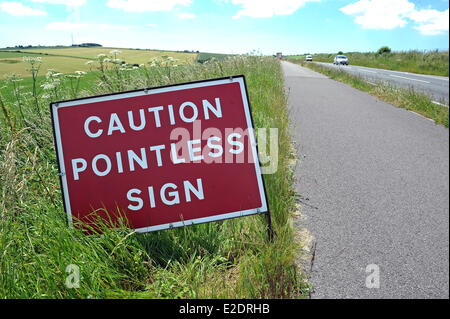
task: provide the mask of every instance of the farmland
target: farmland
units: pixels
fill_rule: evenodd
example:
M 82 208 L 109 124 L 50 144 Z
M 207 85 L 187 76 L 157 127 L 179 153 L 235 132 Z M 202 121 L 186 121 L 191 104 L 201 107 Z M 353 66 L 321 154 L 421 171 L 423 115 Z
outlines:
M 48 69 L 54 69 L 62 73 L 72 73 L 76 71 L 90 71 L 90 66 L 85 62 L 96 60 L 99 54 L 104 54 L 109 57 L 114 58 L 113 54 L 109 53 L 115 50 L 120 51 L 120 56 L 116 57 L 131 65 L 136 64 L 138 65 L 151 63 L 152 59 L 160 59 L 161 61 L 169 57 L 175 58 L 176 64 L 191 64 L 195 62 L 198 54 L 181 52 L 156 50 L 122 49 L 99 47 L 86 48 L 80 47 L 64 47 L 62 48 L 37 48 L 10 50 L 0 50 L 0 79 L 5 78 L 5 74 L 15 73 L 24 76 L 28 75 L 27 64 L 23 60 L 24 56 L 38 57 L 42 58 L 41 69 L 44 75 Z
M 202 63 L 203 63 L 211 59 L 222 60 L 228 57 L 230 55 L 225 54 L 213 53 L 208 53 L 202 52 L 200 53 L 199 53 L 197 58 L 197 62 Z

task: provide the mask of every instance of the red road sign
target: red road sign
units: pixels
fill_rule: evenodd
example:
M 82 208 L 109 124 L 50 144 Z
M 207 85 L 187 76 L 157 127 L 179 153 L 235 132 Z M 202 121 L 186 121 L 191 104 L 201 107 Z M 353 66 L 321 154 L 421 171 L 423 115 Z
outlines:
M 267 212 L 268 207 L 259 163 L 245 81 L 243 76 L 187 83 L 52 103 L 51 109 L 64 204 L 69 224 L 73 226 L 73 217 L 89 224 L 93 215 L 108 218 L 115 224 L 119 215 L 125 217 L 130 227 L 140 232 L 146 232 Z

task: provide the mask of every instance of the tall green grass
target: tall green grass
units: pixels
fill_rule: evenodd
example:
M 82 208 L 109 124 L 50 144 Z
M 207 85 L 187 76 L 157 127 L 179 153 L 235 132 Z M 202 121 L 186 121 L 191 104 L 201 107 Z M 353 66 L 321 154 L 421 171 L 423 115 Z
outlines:
M 196 65 L 174 66 L 170 61 L 153 63 L 152 67 L 135 68 L 106 62 L 96 63 L 89 74 L 73 74 L 72 79 L 54 72 L 24 80 L 12 75 L 0 84 L 0 298 L 295 298 L 307 296 L 309 287 L 295 263 L 299 249 L 289 222 L 295 207 L 294 178 L 290 163 L 293 157 L 288 131 L 287 102 L 284 94 L 282 73 L 278 61 L 270 58 L 248 56 L 208 62 Z M 256 127 L 278 128 L 279 148 L 279 165 L 276 173 L 264 176 L 275 235 L 273 243 L 268 241 L 265 217 L 260 215 L 145 234 L 138 234 L 123 227 L 117 230 L 106 229 L 103 235 L 86 236 L 76 229 L 68 228 L 62 202 L 52 132 L 49 105 L 51 101 L 147 87 L 233 75 L 245 74 Z M 65 283 L 70 273 L 66 272 L 70 264 L 80 268 L 80 288 L 69 288 Z

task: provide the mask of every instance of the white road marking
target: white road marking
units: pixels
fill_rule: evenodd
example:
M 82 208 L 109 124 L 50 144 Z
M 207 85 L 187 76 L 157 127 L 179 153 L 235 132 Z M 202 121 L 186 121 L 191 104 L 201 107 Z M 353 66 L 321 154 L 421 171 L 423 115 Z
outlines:
M 393 77 L 405 79 L 415 81 L 427 83 L 431 83 L 430 82 L 422 80 L 414 79 L 406 77 L 399 76 L 390 74 L 391 77 Z
M 449 108 L 449 106 L 445 104 L 435 101 L 430 101 L 433 103 L 437 105 L 438 105 Z
M 379 72 L 388 72 L 400 74 L 411 75 L 419 77 L 423 77 L 439 81 L 444 81 L 449 82 L 449 78 L 444 76 L 431 75 L 414 73 L 401 71 L 397 71 L 384 69 L 378 69 Z M 324 64 L 328 64 L 328 63 L 320 62 L 315 62 L 317 63 Z M 367 69 L 364 71 L 368 71 Z M 329 64 L 333 64 L 331 63 L 329 63 Z
M 408 75 L 412 75 L 421 77 L 425 77 L 436 80 L 447 81 L 448 83 L 449 79 L 449 78 L 444 76 L 430 75 L 407 72 L 399 71 L 386 70 L 386 71 L 391 72 L 399 73 Z
M 358 69 L 358 70 L 371 73 L 375 73 L 376 75 L 377 72 L 369 70 L 362 69 Z

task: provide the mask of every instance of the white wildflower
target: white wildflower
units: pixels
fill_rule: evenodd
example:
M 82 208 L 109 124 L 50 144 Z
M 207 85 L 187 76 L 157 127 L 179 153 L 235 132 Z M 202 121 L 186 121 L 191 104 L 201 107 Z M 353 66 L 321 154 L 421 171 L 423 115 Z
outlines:
M 58 72 L 54 69 L 48 69 L 48 72 L 46 74 L 46 78 L 48 79 L 52 79 L 56 80 L 57 79 L 53 79 L 56 78 L 61 75 L 63 74 Z
M 53 83 L 49 83 L 47 82 L 41 85 L 41 87 L 45 90 L 51 90 L 55 88 L 55 85 Z
M 10 73 L 12 74 L 5 74 L 5 76 L 9 81 L 14 82 L 18 82 L 23 80 L 24 79 L 20 78 L 20 75 L 15 73 Z

